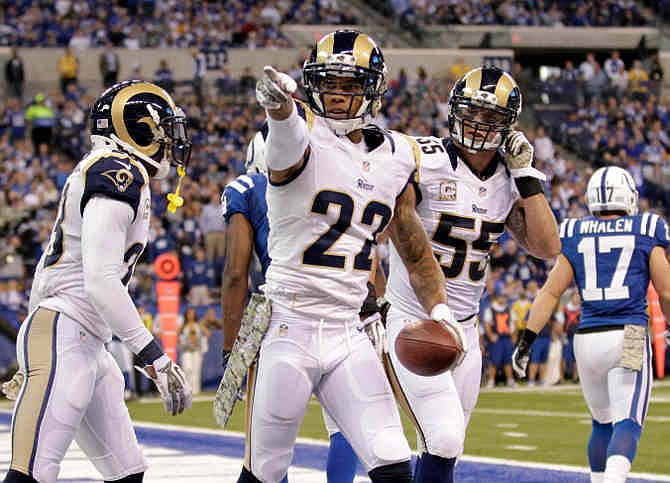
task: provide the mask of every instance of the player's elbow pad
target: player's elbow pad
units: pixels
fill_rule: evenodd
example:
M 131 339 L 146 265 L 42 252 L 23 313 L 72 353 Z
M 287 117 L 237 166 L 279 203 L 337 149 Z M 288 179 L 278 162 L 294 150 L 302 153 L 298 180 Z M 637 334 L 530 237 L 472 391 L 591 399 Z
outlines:
M 308 129 L 306 123 L 297 113 L 297 109 L 294 104 L 292 112 L 288 118 L 284 120 L 275 120 L 269 117 L 267 121 L 269 130 L 266 142 L 266 161 L 269 169 L 275 171 L 280 171 L 285 170 L 297 164 L 302 158 L 308 145 Z

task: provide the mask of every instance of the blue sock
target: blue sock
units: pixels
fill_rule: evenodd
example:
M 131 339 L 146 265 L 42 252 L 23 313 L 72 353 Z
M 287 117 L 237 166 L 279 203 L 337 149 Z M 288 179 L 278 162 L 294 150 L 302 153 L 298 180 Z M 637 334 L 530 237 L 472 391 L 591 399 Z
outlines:
M 608 448 L 613 431 L 613 425 L 610 423 L 602 424 L 592 419 L 592 431 L 588 446 L 588 456 L 590 467 L 592 472 L 597 472 L 601 473 L 605 471 Z
M 280 483 L 288 483 L 288 479 L 286 475 L 281 481 Z
M 130 389 L 130 376 L 129 372 L 125 371 L 122 372 L 122 373 L 124 381 L 124 390 L 126 390 Z
M 356 473 L 358 460 L 351 446 L 341 433 L 337 432 L 330 437 L 330 444 L 327 461 L 327 483 L 352 483 Z
M 641 426 L 632 419 L 626 419 L 619 422 L 614 425 L 611 439 L 607 449 L 607 457 L 614 455 L 622 455 L 632 462 L 635 456 L 641 432 Z
M 454 483 L 453 475 L 456 458 L 444 458 L 424 452 L 421 457 L 417 462 L 413 483 Z

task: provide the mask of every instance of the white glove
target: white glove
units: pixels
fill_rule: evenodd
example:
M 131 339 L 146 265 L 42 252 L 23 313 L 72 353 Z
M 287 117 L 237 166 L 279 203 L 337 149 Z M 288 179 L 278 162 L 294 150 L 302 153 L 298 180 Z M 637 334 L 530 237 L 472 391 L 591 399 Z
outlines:
M 264 75 L 256 82 L 256 96 L 259 103 L 264 109 L 274 110 L 278 109 L 284 104 L 292 102 L 291 94 L 297 89 L 297 84 L 290 76 L 284 73 L 276 71 L 272 66 L 264 66 Z
M 163 400 L 165 411 L 173 415 L 181 414 L 186 409 L 190 408 L 192 404 L 192 395 L 190 387 L 181 368 L 164 354 L 152 364 L 143 368 L 135 366 L 137 370 L 149 378 L 153 380 Z
M 12 379 L 2 384 L 2 391 L 9 400 L 15 400 L 17 399 L 22 386 L 25 379 L 24 373 L 19 370 L 14 375 Z
M 510 172 L 513 178 L 526 177 L 531 177 L 539 179 L 541 181 L 545 181 L 546 177 L 542 172 L 532 167 L 532 163 L 534 154 L 534 149 L 532 145 L 526 137 L 524 133 L 520 131 L 512 131 L 507 137 L 505 141 L 505 155 Z
M 455 318 L 450 308 L 445 304 L 440 303 L 434 306 L 431 311 L 430 318 L 439 323 L 452 333 L 459 342 L 463 350 L 459 359 L 455 362 L 454 367 L 460 365 L 463 361 L 468 350 L 466 337 L 463 329 L 460 323 Z
M 380 360 L 383 360 L 383 354 L 388 352 L 388 341 L 381 314 L 377 312 L 362 320 L 360 325 L 356 328 L 360 331 L 364 330 L 366 334 L 372 343 Z

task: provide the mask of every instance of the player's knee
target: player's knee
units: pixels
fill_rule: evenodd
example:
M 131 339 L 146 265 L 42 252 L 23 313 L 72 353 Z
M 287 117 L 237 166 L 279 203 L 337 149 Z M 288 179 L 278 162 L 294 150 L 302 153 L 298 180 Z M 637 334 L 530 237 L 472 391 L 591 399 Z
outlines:
M 375 468 L 369 472 L 369 476 L 372 482 L 373 483 L 411 483 L 412 481 L 411 465 L 409 461 L 402 462 L 386 465 Z
M 409 460 L 411 456 L 411 451 L 401 428 L 398 429 L 388 428 L 377 433 L 373 441 L 372 448 L 373 454 L 375 461 L 379 462 L 379 466 L 388 463 L 400 461 Z
M 144 472 L 140 472 L 142 473 L 138 473 L 130 475 L 118 480 L 105 480 L 105 483 L 142 483 L 143 481 Z
M 4 478 L 3 483 L 39 483 L 35 479 L 28 475 L 24 474 L 12 469 L 11 468 Z
M 244 467 L 243 467 L 240 475 L 237 481 L 237 483 L 263 483 L 259 479 L 254 476 L 251 472 Z
M 456 428 L 442 425 L 434 433 L 426 435 L 427 453 L 444 458 L 450 458 L 457 457 L 461 452 L 465 437 L 464 428 Z

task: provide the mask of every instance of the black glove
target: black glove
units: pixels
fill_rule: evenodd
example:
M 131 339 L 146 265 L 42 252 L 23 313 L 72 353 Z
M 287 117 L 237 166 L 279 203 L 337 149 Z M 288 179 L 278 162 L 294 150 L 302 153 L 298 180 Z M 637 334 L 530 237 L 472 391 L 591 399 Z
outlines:
M 526 377 L 526 372 L 529 361 L 531 347 L 537 336 L 537 334 L 528 329 L 524 329 L 520 336 L 519 340 L 512 356 L 512 366 L 515 373 L 520 379 Z

